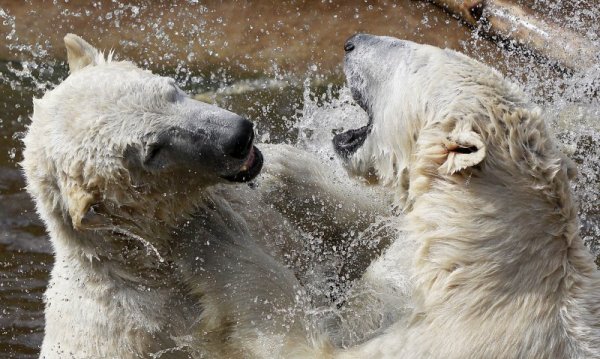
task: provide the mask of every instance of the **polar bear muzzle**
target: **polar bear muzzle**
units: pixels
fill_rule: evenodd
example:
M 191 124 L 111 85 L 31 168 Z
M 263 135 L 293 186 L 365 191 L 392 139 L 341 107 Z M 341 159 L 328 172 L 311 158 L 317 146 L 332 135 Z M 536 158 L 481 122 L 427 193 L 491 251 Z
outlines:
M 261 152 L 257 148 L 253 146 L 246 160 L 240 168 L 238 173 L 228 176 L 223 177 L 232 182 L 246 182 L 251 180 L 259 174 L 262 168 L 263 162 L 263 157 Z
M 382 92 L 381 85 L 393 72 L 393 68 L 391 58 L 396 58 L 399 52 L 406 53 L 407 46 L 404 41 L 387 37 L 382 37 L 365 34 L 356 34 L 348 39 L 344 45 L 345 56 L 344 61 L 344 71 L 349 89 L 356 104 L 367 113 L 369 120 L 366 126 L 356 129 L 352 129 L 336 135 L 333 139 L 334 148 L 339 156 L 347 160 L 363 146 L 373 127 L 373 107 L 376 94 Z
M 227 180 L 237 182 L 244 182 L 252 179 L 260 172 L 262 165 L 262 156 L 257 148 L 253 145 L 254 139 L 254 126 L 252 122 L 232 113 L 220 111 L 218 117 L 201 120 L 191 120 L 181 124 L 175 125 L 155 135 L 150 135 L 145 146 L 139 155 L 139 160 L 144 170 L 153 173 L 182 171 L 201 175 L 212 173 Z

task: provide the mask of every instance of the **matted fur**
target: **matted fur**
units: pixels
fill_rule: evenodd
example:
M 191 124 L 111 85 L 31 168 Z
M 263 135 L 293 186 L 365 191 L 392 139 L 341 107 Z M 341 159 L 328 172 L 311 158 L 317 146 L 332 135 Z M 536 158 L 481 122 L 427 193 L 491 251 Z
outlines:
M 169 78 L 157 76 L 126 61 L 112 61 L 75 34 L 65 36 L 71 74 L 53 90 L 34 102 L 34 112 L 25 139 L 23 166 L 29 191 L 47 228 L 56 255 L 45 299 L 46 326 L 41 358 L 288 358 L 322 357 L 333 349 L 311 316 L 312 302 L 296 277 L 305 282 L 312 266 L 299 256 L 307 245 L 303 235 L 305 212 L 317 213 L 323 238 L 335 238 L 344 231 L 361 231 L 389 206 L 376 195 L 352 196 L 352 188 L 333 180 L 327 167 L 309 154 L 285 145 L 262 146 L 266 168 L 255 186 L 233 185 L 224 179 L 243 168 L 250 157 L 240 159 L 223 152 L 224 140 L 230 138 L 243 118 L 221 108 L 192 100 Z M 169 157 L 168 147 L 181 149 Z M 152 151 L 162 143 L 163 154 Z M 297 201 L 301 206 L 290 205 L 285 201 Z
M 48 230 L 55 253 L 55 261 L 45 299 L 46 326 L 41 358 L 185 358 L 282 357 L 326 347 L 327 343 L 313 344 L 311 325 L 305 318 L 304 294 L 292 271 L 266 253 L 258 242 L 268 243 L 268 238 L 255 239 L 243 217 L 233 209 L 227 197 L 237 190 L 220 177 L 240 168 L 245 160 L 219 155 L 219 163 L 210 164 L 212 151 L 220 151 L 218 139 L 229 135 L 242 118 L 223 109 L 194 101 L 177 88 L 173 80 L 155 75 L 128 62 L 112 62 L 85 41 L 73 35 L 67 35 L 66 40 L 71 75 L 41 99 L 34 100 L 34 113 L 24 141 L 25 147 L 22 165 L 27 179 L 27 187 Z M 166 158 L 177 163 L 170 171 L 165 170 L 167 159 L 156 166 L 142 164 L 140 156 L 149 153 L 148 144 L 177 130 L 185 134 L 193 130 L 203 147 L 203 162 Z M 173 136 L 170 141 L 183 141 L 186 137 Z
M 568 179 L 575 174 L 572 163 L 561 153 L 538 108 L 526 99 L 525 95 L 495 71 L 463 55 L 450 51 L 385 37 L 358 35 L 350 39 L 356 48 L 346 55 L 345 71 L 350 86 L 372 118 L 372 129 L 364 144 L 348 161 L 350 171 L 363 175 L 376 174 L 381 183 L 393 190 L 406 214 L 403 228 L 410 240 L 419 243 L 413 263 L 413 313 L 389 328 L 386 333 L 361 346 L 339 354 L 346 358 L 600 358 L 600 279 L 592 257 L 579 237 L 577 211 Z M 394 263 L 394 253 L 385 253 L 378 262 Z

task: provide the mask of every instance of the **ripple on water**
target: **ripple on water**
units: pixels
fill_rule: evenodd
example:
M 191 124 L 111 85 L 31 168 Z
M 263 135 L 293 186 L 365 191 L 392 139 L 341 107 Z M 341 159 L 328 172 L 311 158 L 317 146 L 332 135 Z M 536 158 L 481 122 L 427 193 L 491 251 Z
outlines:
M 37 356 L 43 333 L 44 322 L 42 297 L 47 283 L 49 270 L 52 263 L 51 248 L 43 227 L 35 212 L 34 207 L 28 195 L 22 191 L 23 183 L 22 177 L 17 170 L 0 166 L 0 304 L 0 353 L 10 353 L 12 357 L 28 358 Z

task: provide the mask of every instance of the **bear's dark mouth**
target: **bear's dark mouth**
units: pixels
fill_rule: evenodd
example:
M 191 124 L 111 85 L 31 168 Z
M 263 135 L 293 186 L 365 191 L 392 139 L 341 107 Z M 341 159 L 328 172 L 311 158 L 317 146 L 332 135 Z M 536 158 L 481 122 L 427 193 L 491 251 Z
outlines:
M 337 134 L 332 138 L 334 149 L 339 156 L 345 159 L 347 159 L 355 153 L 364 143 L 372 128 L 373 120 L 371 110 L 361 93 L 353 87 L 351 87 L 352 96 L 356 102 L 368 115 L 369 119 L 367 125 L 356 129 L 351 129 L 341 133 Z
M 262 168 L 263 164 L 263 157 L 261 152 L 254 145 L 247 158 L 240 168 L 236 174 L 229 176 L 223 177 L 227 180 L 233 182 L 246 182 L 251 180 L 255 178 L 260 172 Z
M 334 135 L 333 142 L 334 148 L 337 154 L 343 158 L 346 159 L 356 152 L 364 143 L 370 131 L 370 124 L 357 129 L 353 129 Z

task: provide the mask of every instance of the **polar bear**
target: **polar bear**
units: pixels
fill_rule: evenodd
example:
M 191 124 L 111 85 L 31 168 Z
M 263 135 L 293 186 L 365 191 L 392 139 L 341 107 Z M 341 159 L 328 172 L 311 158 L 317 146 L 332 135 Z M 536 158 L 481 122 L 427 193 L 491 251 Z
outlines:
M 27 180 L 27 187 L 49 232 L 55 252 L 55 261 L 46 295 L 46 329 L 41 351 L 41 358 L 93 358 L 286 357 L 312 346 L 313 332 L 305 318 L 302 288 L 291 270 L 266 252 L 250 234 L 250 227 L 223 194 L 236 186 L 224 184 L 246 182 L 256 177 L 263 164 L 261 152 L 253 145 L 253 123 L 229 111 L 193 100 L 180 90 L 171 79 L 157 76 L 128 62 L 111 60 L 76 35 L 66 35 L 65 40 L 71 74 L 66 80 L 34 102 L 34 113 L 24 141 L 24 159 L 22 164 Z
M 254 145 L 253 123 L 229 111 L 191 99 L 170 79 L 152 74 L 126 61 L 114 61 L 74 34 L 65 36 L 70 76 L 40 99 L 34 100 L 34 113 L 26 135 L 23 165 L 28 189 L 48 230 L 56 256 L 45 298 L 46 331 L 41 350 L 41 358 L 230 358 L 234 357 L 261 358 L 317 357 L 329 352 L 332 346 L 318 328 L 313 296 L 307 296 L 303 284 L 309 284 L 315 268 L 298 254 L 305 250 L 300 219 L 308 213 L 319 213 L 317 226 L 324 240 L 340 246 L 340 232 L 364 230 L 376 217 L 389 209 L 384 198 L 368 191 L 358 191 L 310 154 L 287 145 L 264 145 L 261 152 Z M 367 267 L 370 247 L 356 255 L 363 260 L 350 271 L 357 277 Z M 254 186 L 240 185 L 252 180 Z M 293 200 L 303 205 L 291 206 Z
M 410 240 L 418 244 L 411 269 L 412 280 L 411 313 L 391 326 L 385 333 L 357 347 L 338 353 L 344 358 L 600 358 L 600 277 L 592 257 L 579 237 L 577 211 L 569 181 L 575 174 L 574 166 L 561 152 L 545 123 L 542 112 L 514 85 L 490 68 L 456 52 L 387 37 L 358 34 L 346 41 L 344 70 L 355 101 L 369 114 L 369 122 L 363 127 L 336 135 L 333 141 L 337 152 L 346 162 L 350 172 L 375 179 L 395 193 L 397 203 L 405 213 L 402 229 Z M 401 265 L 395 251 L 401 243 L 395 243 L 366 271 L 368 281 L 387 276 L 381 269 Z

